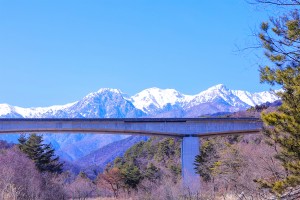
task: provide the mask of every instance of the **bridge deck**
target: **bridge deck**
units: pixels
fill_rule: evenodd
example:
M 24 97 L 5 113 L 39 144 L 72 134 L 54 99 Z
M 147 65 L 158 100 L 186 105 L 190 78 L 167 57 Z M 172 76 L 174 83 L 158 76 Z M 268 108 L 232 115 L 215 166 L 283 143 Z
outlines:
M 262 126 L 262 122 L 257 118 L 4 118 L 0 120 L 0 133 L 20 133 L 41 132 L 62 133 L 66 132 L 71 133 L 95 133 L 118 134 L 143 135 L 157 135 L 177 137 L 184 137 L 188 136 L 199 137 L 211 135 L 238 134 L 258 133 Z

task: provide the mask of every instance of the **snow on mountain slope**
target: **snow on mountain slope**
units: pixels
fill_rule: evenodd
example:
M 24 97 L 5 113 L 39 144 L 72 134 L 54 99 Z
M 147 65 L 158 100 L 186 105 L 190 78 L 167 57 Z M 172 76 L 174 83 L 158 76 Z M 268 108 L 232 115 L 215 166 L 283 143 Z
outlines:
M 252 106 L 259 105 L 263 103 L 270 102 L 270 103 L 280 99 L 275 95 L 275 92 L 269 91 L 260 92 L 251 94 L 250 92 L 239 90 L 232 90 L 232 93 L 239 98 L 244 102 L 249 105 Z
M 47 107 L 42 107 L 28 108 L 24 108 L 16 106 L 11 106 L 7 104 L 0 104 L 0 117 L 4 117 L 8 114 L 11 114 L 18 115 L 14 117 L 34 118 L 36 117 L 37 118 L 48 117 L 50 114 L 52 117 L 54 116 L 60 111 L 66 110 L 68 108 L 75 104 L 76 102 L 72 103 L 71 103 L 63 105 L 58 105 Z
M 178 111 L 178 110 L 190 112 L 189 109 L 191 109 L 202 104 L 208 104 L 208 103 L 216 105 L 223 106 L 224 109 L 220 108 L 220 112 L 236 111 L 246 109 L 251 106 L 258 105 L 267 102 L 273 102 L 279 99 L 274 93 L 270 92 L 251 93 L 246 91 L 236 90 L 229 90 L 226 86 L 222 84 L 218 84 L 218 85 L 211 87 L 206 90 L 199 93 L 195 95 L 186 95 L 179 92 L 173 89 L 167 89 L 151 88 L 144 90 L 137 94 L 131 97 L 131 101 L 135 107 L 143 111 L 149 115 L 158 114 L 160 117 L 162 112 Z M 233 108 L 231 109 L 225 109 L 226 106 Z M 210 111 L 206 112 L 210 114 Z
M 265 92 L 254 93 L 253 96 L 253 100 L 255 104 L 255 105 L 259 105 L 263 103 L 270 102 L 270 103 L 280 99 L 275 94 L 275 92 L 269 91 L 271 92 L 263 91 Z
M 141 117 L 145 115 L 142 111 L 136 108 L 132 103 L 132 102 L 124 98 L 124 94 L 119 90 L 115 89 L 104 88 L 94 93 L 89 94 L 81 100 L 77 102 L 73 105 L 67 109 L 68 113 L 72 115 L 70 117 L 78 115 L 85 118 L 116 118 L 137 117 Z
M 232 93 L 236 96 L 242 101 L 251 106 L 254 106 L 255 104 L 255 103 L 252 97 L 253 96 L 250 92 L 239 90 L 233 90 Z
M 152 113 L 160 109 L 162 109 L 169 104 L 170 106 L 177 105 L 182 106 L 188 102 L 192 96 L 188 95 L 184 95 L 173 89 L 162 89 L 154 87 L 155 88 L 152 88 L 146 89 L 135 95 L 131 97 L 131 100 L 134 106 L 139 109 L 142 110 L 147 113 Z
M 7 104 L 0 104 L 0 114 L 1 116 L 5 116 L 6 115 L 14 112 L 14 107 Z
M 74 103 L 71 103 L 63 105 L 58 105 L 47 107 L 26 108 L 17 107 L 17 106 L 14 107 L 15 111 L 21 115 L 25 118 L 45 117 L 47 117 L 48 115 L 52 115 L 54 116 L 58 113 L 56 112 L 62 111 L 67 109 L 76 103 L 77 102 L 72 102 Z
M 219 100 L 220 104 L 228 104 L 228 106 L 232 106 L 240 109 L 244 109 L 245 108 L 249 105 L 242 101 L 242 100 L 232 93 L 232 91 L 226 88 L 226 86 L 222 84 L 218 84 L 218 85 L 211 87 L 204 91 L 194 96 L 194 97 L 188 105 L 188 107 L 191 107 L 196 106 L 203 103 L 210 103 L 215 101 L 217 103 Z

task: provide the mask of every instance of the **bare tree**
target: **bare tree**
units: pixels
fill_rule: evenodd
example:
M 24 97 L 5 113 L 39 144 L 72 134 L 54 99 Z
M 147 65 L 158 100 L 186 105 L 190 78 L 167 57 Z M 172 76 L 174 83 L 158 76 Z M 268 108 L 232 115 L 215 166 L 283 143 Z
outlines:
M 77 176 L 77 177 L 73 182 L 65 186 L 68 193 L 69 198 L 73 199 L 84 200 L 85 200 L 91 197 L 95 196 L 96 190 L 96 185 L 88 178 L 85 175 L 81 174 Z
M 29 159 L 22 153 L 16 148 L 4 150 L 0 151 L 0 199 L 16 199 L 20 200 L 24 199 L 30 199 L 35 200 L 42 199 L 42 179 L 41 175 L 37 170 L 33 162 Z
M 298 0 L 257 0 L 254 2 L 261 4 L 266 4 L 280 6 L 298 6 L 300 5 L 300 1 Z
M 97 178 L 97 184 L 99 188 L 102 188 L 107 189 L 113 192 L 114 197 L 118 197 L 119 196 L 119 192 L 123 184 L 123 178 L 119 168 L 114 167 L 114 168 L 109 169 L 105 170 L 103 174 L 99 174 L 99 175 Z

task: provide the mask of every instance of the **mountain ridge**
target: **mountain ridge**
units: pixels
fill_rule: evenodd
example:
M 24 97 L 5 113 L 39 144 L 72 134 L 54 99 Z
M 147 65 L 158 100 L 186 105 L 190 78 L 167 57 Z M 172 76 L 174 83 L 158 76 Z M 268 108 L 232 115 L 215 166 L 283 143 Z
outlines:
M 227 106 L 235 107 L 237 110 L 244 109 L 267 102 L 273 102 L 279 99 L 274 92 L 267 91 L 252 93 L 241 90 L 231 90 L 222 84 L 218 84 L 198 93 L 194 95 L 186 95 L 174 89 L 163 89 L 155 87 L 146 89 L 130 97 L 125 93 L 118 89 L 106 88 L 102 88 L 95 92 L 90 93 L 78 101 L 62 105 L 57 105 L 46 107 L 38 107 L 24 108 L 7 104 L 0 104 L 0 117 L 4 118 L 9 117 L 39 118 L 48 117 L 61 117 L 72 118 L 76 117 L 81 118 L 98 117 L 102 118 L 121 117 L 141 117 L 152 116 L 161 112 L 180 109 L 187 110 L 201 104 L 213 103 L 228 104 Z M 223 112 L 228 110 L 219 110 Z

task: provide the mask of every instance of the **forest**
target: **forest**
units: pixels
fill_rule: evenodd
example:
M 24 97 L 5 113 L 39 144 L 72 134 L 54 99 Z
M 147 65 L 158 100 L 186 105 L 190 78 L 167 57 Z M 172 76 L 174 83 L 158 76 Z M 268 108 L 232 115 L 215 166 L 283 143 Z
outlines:
M 26 200 L 89 199 L 173 199 L 237 199 L 242 200 L 259 199 L 300 199 L 300 55 L 300 17 L 298 9 L 300 2 L 296 0 L 257 0 L 256 3 L 283 9 L 282 15 L 272 17 L 267 21 L 261 23 L 260 29 L 257 34 L 259 48 L 264 50 L 264 54 L 268 61 L 261 64 L 259 69 L 260 81 L 271 86 L 280 86 L 281 90 L 276 93 L 281 98 L 280 102 L 274 108 L 268 104 L 253 107 L 244 112 L 233 113 L 222 117 L 260 116 L 263 122 L 264 126 L 261 134 L 247 135 L 218 136 L 201 138 L 200 154 L 196 156 L 194 164 L 196 171 L 199 175 L 198 191 L 192 191 L 188 188 L 184 188 L 181 180 L 180 139 L 153 137 L 146 141 L 139 142 L 127 150 L 125 154 L 107 165 L 105 169 L 94 177 L 90 177 L 83 171 L 77 174 L 70 171 L 62 161 L 56 155 L 53 147 L 43 141 L 43 135 L 33 134 L 20 136 L 18 144 L 11 144 L 0 140 L 0 200 Z

